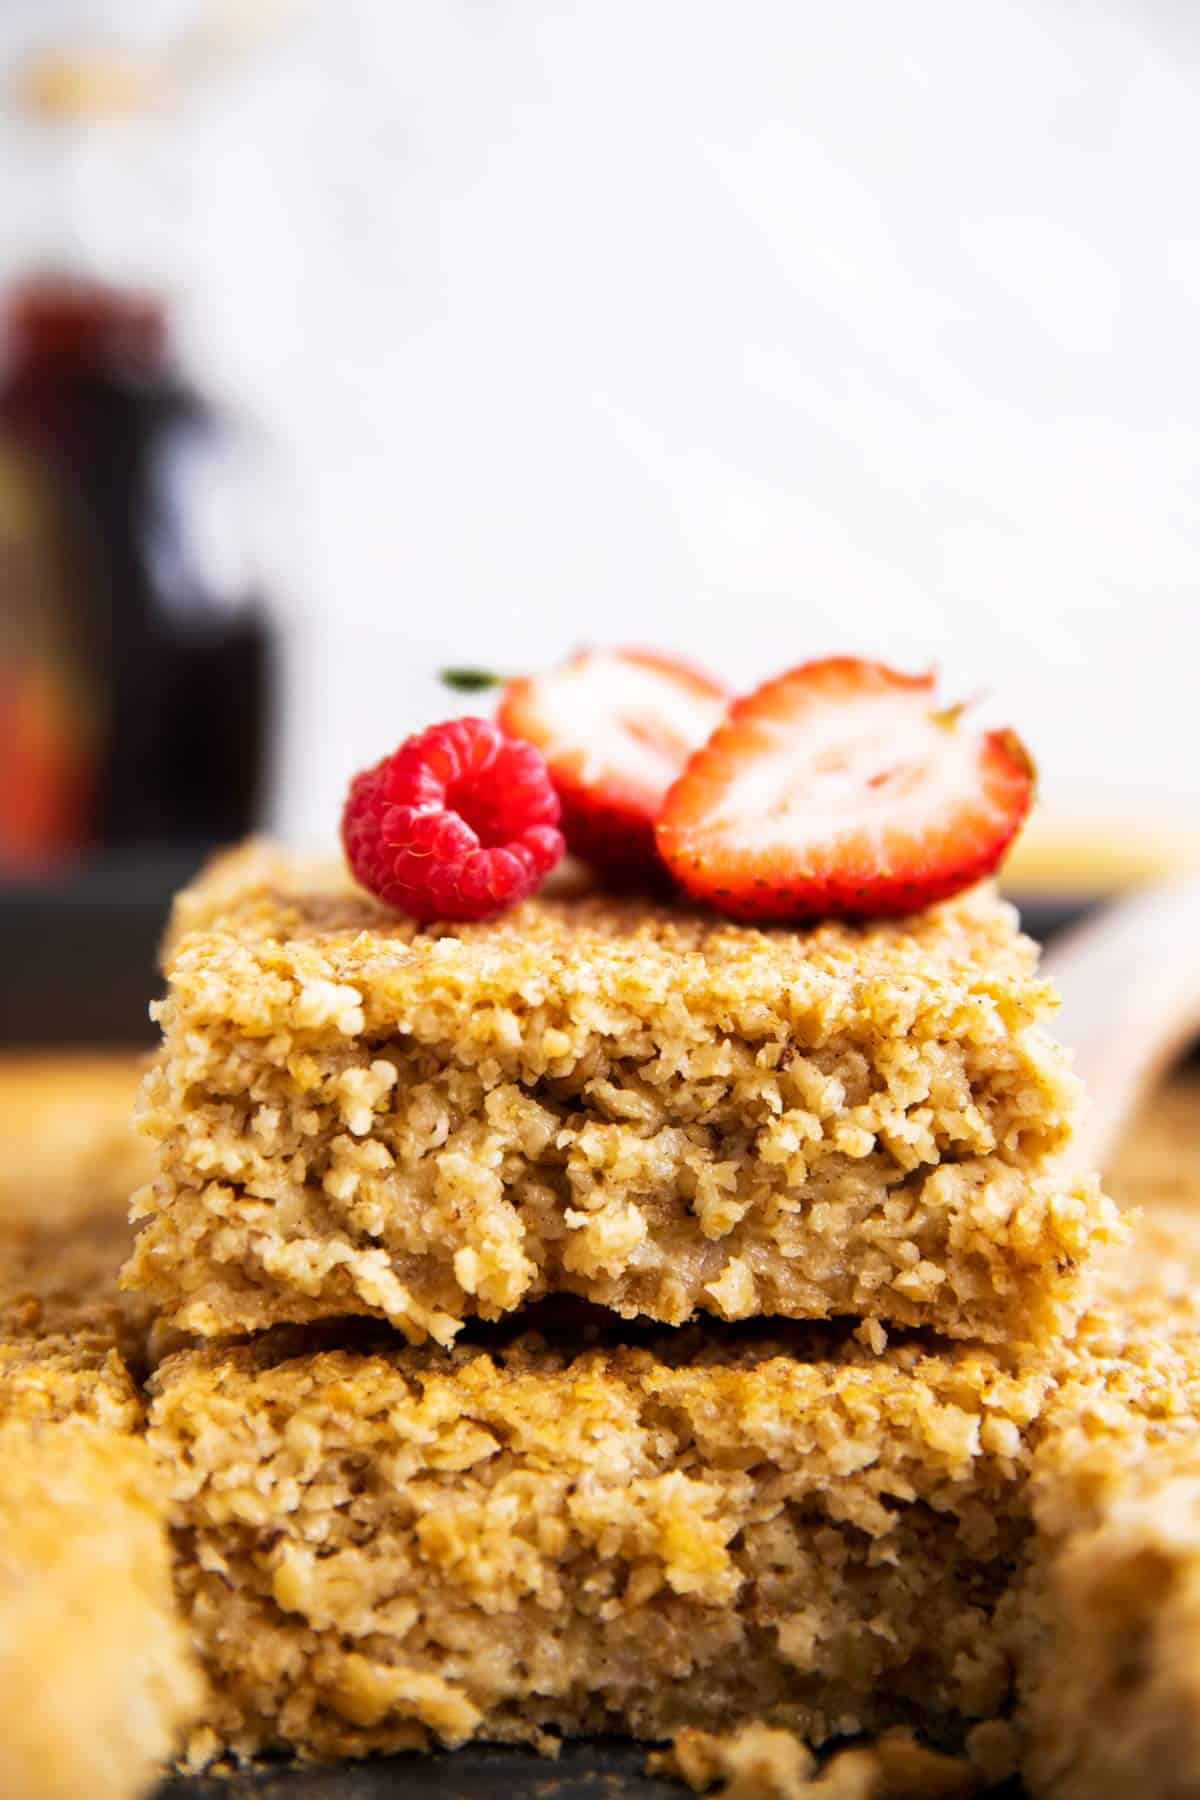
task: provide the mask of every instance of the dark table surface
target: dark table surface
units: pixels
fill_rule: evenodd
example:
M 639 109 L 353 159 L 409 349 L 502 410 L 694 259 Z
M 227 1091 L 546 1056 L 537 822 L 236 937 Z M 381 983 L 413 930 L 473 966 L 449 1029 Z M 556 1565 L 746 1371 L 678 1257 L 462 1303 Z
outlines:
M 452 1753 L 424 1757 L 411 1755 L 337 1767 L 277 1768 L 237 1774 L 228 1779 L 183 1777 L 164 1783 L 155 1800 L 378 1800 L 402 1794 L 406 1800 L 483 1800 L 498 1795 L 516 1800 L 652 1800 L 681 1799 L 690 1791 L 680 1783 L 645 1775 L 646 1750 L 622 1742 L 596 1741 L 566 1744 L 554 1761 L 523 1750 L 492 1747 L 468 1747 Z M 1021 1800 L 1022 1790 L 1015 1782 L 990 1791 L 989 1800 Z
M 645 1751 L 619 1742 L 584 1742 L 566 1745 L 554 1761 L 525 1750 L 494 1747 L 467 1747 L 456 1752 L 424 1757 L 409 1755 L 338 1767 L 278 1768 L 238 1774 L 227 1779 L 182 1777 L 164 1784 L 155 1800 L 384 1800 L 384 1796 L 404 1795 L 406 1800 L 482 1800 L 491 1796 L 512 1796 L 514 1800 L 610 1800 L 619 1795 L 641 1800 L 687 1794 L 680 1784 L 644 1775 Z

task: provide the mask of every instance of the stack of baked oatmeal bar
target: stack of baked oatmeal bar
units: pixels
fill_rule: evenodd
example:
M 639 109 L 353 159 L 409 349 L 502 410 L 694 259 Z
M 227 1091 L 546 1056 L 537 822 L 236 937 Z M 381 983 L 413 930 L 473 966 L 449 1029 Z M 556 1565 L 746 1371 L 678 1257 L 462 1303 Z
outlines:
M 132 1271 L 193 1336 L 174 1336 L 138 1294 L 114 1291 L 126 1237 L 102 1181 L 38 1227 L 5 1217 L 0 1400 L 7 1423 L 0 1495 L 0 1606 L 9 1627 L 0 1678 L 15 1707 L 0 1758 L 12 1794 L 126 1793 L 189 1717 L 191 1758 L 279 1749 L 335 1756 L 482 1736 L 544 1743 L 559 1729 L 674 1737 L 684 1773 L 808 1768 L 789 1732 L 810 1743 L 904 1723 L 999 1774 L 1019 1758 L 1036 1793 L 1101 1795 L 1136 1777 L 1148 1794 L 1189 1793 L 1200 1769 L 1199 1330 L 1194 1245 L 1161 1232 L 1094 1258 L 1099 1287 L 1076 1325 L 1089 1247 L 1121 1233 L 1094 1187 L 1054 1175 L 1078 1096 L 1039 1020 L 1049 998 L 1008 910 L 984 891 L 896 925 L 763 933 L 671 908 L 585 896 L 541 899 L 488 925 L 418 932 L 355 892 L 337 870 L 256 847 L 219 863 L 176 908 L 161 1054 L 145 1102 L 162 1153 Z M 200 1702 L 169 1613 L 158 1503 L 170 1519 L 177 1600 L 206 1673 Z M 33 1701 L 70 1688 L 72 1729 Z M 30 1574 L 57 1607 L 29 1607 Z
M 171 1473 L 181 1601 L 210 1678 L 213 1741 L 246 1754 L 279 1747 L 324 1755 L 615 1729 L 654 1739 L 766 1720 L 817 1742 L 906 1722 L 949 1744 L 1009 1710 L 1013 1663 L 1002 1614 L 1028 1543 L 1030 1456 L 1055 1380 L 1051 1346 L 1074 1325 L 1089 1248 L 1118 1229 L 1094 1182 L 1062 1174 L 1077 1085 L 1041 1022 L 1051 998 L 1010 910 L 985 889 L 896 923 L 762 931 L 677 907 L 588 894 L 538 898 L 482 924 L 417 929 L 352 888 L 340 870 L 256 847 L 223 861 L 176 907 L 160 1057 L 144 1105 L 161 1157 L 130 1275 L 180 1328 L 210 1341 L 167 1358 L 151 1381 L 149 1443 Z

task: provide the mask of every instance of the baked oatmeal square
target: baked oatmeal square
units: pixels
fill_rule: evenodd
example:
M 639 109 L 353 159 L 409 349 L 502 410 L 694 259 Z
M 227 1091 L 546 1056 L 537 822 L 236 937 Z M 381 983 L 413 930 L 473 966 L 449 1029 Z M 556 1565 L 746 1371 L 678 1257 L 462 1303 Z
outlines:
M 467 1317 L 496 1318 L 550 1292 L 569 1291 L 626 1316 L 679 1324 L 697 1314 L 825 1319 L 845 1315 L 987 1341 L 1038 1341 L 1070 1321 L 1090 1244 L 1113 1234 L 1115 1215 L 1094 1184 L 1061 1172 L 1079 1095 L 1065 1055 L 1043 1029 L 1054 999 L 1012 909 L 985 888 L 902 921 L 763 931 L 669 904 L 580 892 L 541 896 L 485 923 L 418 929 L 353 889 L 339 867 L 255 845 L 221 860 L 177 905 L 166 962 L 162 1053 L 144 1091 L 143 1126 L 158 1140 L 159 1174 L 137 1201 L 144 1223 L 128 1275 L 189 1331 L 212 1336 L 354 1313 L 383 1317 L 413 1340 L 451 1341 Z
M 220 1743 L 245 1756 L 278 1749 L 331 1758 L 484 1739 L 551 1744 L 548 1734 L 621 1732 L 652 1741 L 698 1725 L 714 1731 L 755 1718 L 815 1742 L 908 1722 L 952 1746 L 1011 1700 L 1011 1664 L 996 1618 L 1024 1544 L 1028 1437 L 1048 1385 L 1044 1372 L 1011 1373 L 986 1350 L 893 1345 L 882 1355 L 823 1327 L 656 1327 L 640 1343 L 578 1345 L 587 1333 L 559 1321 L 555 1331 L 491 1344 L 405 1346 L 377 1326 L 348 1348 L 343 1327 L 278 1328 L 243 1344 L 179 1352 L 153 1376 L 148 1440 L 172 1486 L 180 1600 L 212 1685 L 210 1721 Z

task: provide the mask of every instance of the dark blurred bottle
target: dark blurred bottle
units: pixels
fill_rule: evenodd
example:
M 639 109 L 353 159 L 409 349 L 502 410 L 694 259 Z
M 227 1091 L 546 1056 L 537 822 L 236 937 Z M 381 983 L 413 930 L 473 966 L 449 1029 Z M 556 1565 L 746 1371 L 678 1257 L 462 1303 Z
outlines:
M 77 280 L 43 277 L 26 282 L 10 295 L 4 316 L 4 374 L 0 382 L 0 872 L 34 871 L 88 848 L 212 844 L 241 836 L 256 820 L 263 782 L 273 683 L 272 627 L 248 557 L 244 509 L 251 497 L 238 433 L 178 372 L 170 355 L 163 307 L 155 298 Z

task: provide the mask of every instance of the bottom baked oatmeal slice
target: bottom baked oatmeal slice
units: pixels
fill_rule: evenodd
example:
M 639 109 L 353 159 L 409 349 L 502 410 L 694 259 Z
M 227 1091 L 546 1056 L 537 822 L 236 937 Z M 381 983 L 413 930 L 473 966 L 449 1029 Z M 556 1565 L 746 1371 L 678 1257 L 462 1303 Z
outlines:
M 984 1349 L 899 1340 L 875 1349 L 853 1337 L 806 1327 L 692 1327 L 614 1346 L 599 1326 L 589 1348 L 558 1317 L 544 1330 L 442 1352 L 371 1338 L 371 1327 L 280 1328 L 248 1344 L 180 1351 L 151 1380 L 149 1443 L 170 1484 L 178 1595 L 211 1683 L 202 1748 L 338 1757 L 483 1739 L 545 1744 L 556 1735 L 614 1731 L 706 1750 L 718 1736 L 760 1726 L 813 1744 L 907 1725 L 935 1746 L 966 1751 L 987 1780 L 1019 1768 L 1031 1793 L 1077 1800 L 1138 1788 L 1147 1800 L 1174 1800 L 1200 1791 L 1200 1327 L 1194 1240 L 1146 1223 L 1069 1344 L 1020 1367 Z
M 719 1729 L 753 1718 L 792 1729 L 813 1743 L 905 1722 L 950 1745 L 1007 1705 L 1012 1675 L 995 1614 L 1024 1550 L 1027 1437 L 1048 1386 L 1045 1374 L 1009 1372 L 987 1351 L 892 1345 L 879 1356 L 850 1338 L 809 1331 L 767 1337 L 720 1327 L 660 1333 L 641 1344 L 567 1351 L 535 1332 L 493 1346 L 313 1348 L 313 1333 L 277 1331 L 246 1345 L 182 1351 L 153 1376 L 149 1440 L 172 1485 L 178 1585 L 189 1628 L 210 1673 L 215 1740 L 243 1756 L 278 1748 L 327 1757 L 486 1739 L 544 1742 L 544 1734 L 616 1731 L 655 1741 L 691 1725 Z

